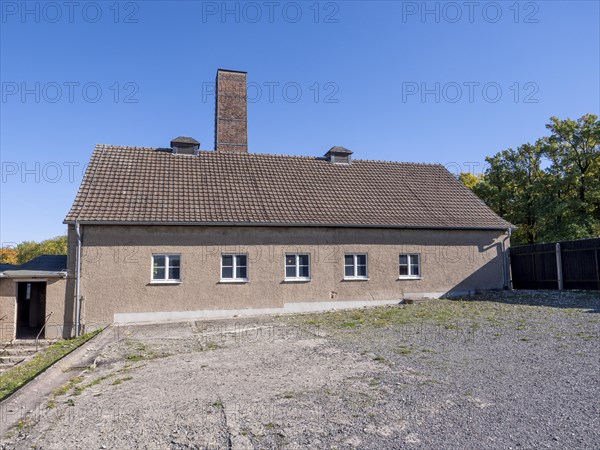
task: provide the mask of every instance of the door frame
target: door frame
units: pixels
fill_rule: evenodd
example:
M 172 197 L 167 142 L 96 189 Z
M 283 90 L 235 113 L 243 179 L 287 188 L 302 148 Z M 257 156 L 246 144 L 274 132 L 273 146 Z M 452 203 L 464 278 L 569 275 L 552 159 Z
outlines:
M 46 316 L 47 306 L 46 304 L 47 296 L 48 278 L 14 278 L 14 299 L 15 297 L 14 306 L 14 313 L 13 328 L 14 326 L 13 340 L 20 340 L 17 338 L 18 324 L 18 303 L 19 287 L 19 283 L 45 283 L 44 316 Z

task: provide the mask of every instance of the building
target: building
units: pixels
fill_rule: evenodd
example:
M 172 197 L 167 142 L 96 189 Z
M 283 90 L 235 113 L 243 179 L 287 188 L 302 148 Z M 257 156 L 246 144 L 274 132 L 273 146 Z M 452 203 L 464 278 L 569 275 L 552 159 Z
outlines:
M 511 225 L 499 217 L 441 165 L 360 160 L 350 150 L 335 146 L 318 158 L 249 153 L 247 134 L 246 73 L 221 70 L 217 74 L 215 126 L 215 150 L 200 150 L 200 142 L 183 136 L 172 140 L 168 149 L 97 145 L 72 207 L 66 218 L 70 247 L 64 311 L 65 330 L 71 331 L 67 318 L 76 317 L 75 332 L 114 322 L 144 322 L 315 310 L 395 303 L 410 295 L 432 297 L 469 294 L 476 290 L 501 289 L 507 285 L 505 257 Z
M 64 323 L 72 324 L 74 319 L 72 311 L 72 299 L 70 308 L 66 307 L 67 275 L 67 257 L 59 255 L 42 255 L 22 265 L 0 265 L 0 320 L 0 342 L 16 339 L 32 339 L 38 336 L 45 338 L 55 338 L 64 336 Z M 44 323 L 52 324 L 43 330 Z M 71 327 L 69 326 L 67 332 L 69 334 Z

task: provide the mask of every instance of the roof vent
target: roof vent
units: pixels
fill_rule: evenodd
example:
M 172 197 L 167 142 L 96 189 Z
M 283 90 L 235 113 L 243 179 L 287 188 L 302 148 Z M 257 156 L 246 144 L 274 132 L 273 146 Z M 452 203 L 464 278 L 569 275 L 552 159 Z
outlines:
M 197 155 L 199 151 L 200 143 L 196 140 L 190 137 L 179 136 L 171 141 L 170 145 L 174 154 L 193 155 Z
M 339 146 L 334 146 L 325 154 L 325 158 L 329 160 L 332 164 L 351 164 L 351 156 L 353 152 L 343 147 Z

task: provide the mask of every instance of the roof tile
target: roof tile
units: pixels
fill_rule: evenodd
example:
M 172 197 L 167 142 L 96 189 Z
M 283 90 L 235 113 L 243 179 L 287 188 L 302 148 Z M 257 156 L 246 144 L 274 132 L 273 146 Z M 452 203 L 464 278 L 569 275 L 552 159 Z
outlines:
M 93 222 L 182 223 L 280 225 L 333 225 L 352 226 L 480 228 L 505 229 L 511 225 L 498 216 L 441 165 L 357 160 L 348 165 L 332 164 L 324 158 L 206 151 L 199 152 L 198 156 L 177 155 L 151 148 L 98 145 L 95 150 L 73 205 L 65 220 L 70 223 L 76 220 Z

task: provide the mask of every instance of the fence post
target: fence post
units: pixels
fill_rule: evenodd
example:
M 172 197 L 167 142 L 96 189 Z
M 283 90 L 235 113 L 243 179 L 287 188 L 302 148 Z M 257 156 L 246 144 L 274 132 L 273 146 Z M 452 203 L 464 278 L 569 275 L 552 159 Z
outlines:
M 560 243 L 556 243 L 556 259 L 557 269 L 558 285 L 558 289 L 562 291 L 564 287 L 563 278 L 562 260 L 561 247 Z
M 598 289 L 600 292 L 600 259 L 598 253 L 598 249 L 596 249 L 596 275 L 598 278 Z

